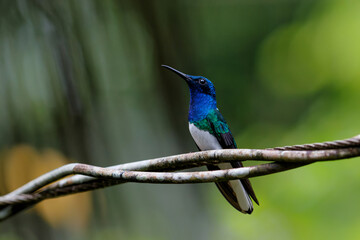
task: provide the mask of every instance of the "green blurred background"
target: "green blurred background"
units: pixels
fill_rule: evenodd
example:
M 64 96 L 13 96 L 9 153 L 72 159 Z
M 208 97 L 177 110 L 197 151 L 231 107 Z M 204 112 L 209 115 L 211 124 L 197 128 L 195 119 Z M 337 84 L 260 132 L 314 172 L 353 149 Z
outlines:
M 240 148 L 259 148 L 340 139 L 359 134 L 360 72 L 360 2 L 348 0 L 225 0 L 221 1 L 159 0 L 148 1 L 132 0 L 69 0 L 57 1 L 35 0 L 0 0 L 0 193 L 4 194 L 44 172 L 70 162 L 79 162 L 104 166 L 188 152 L 196 150 L 187 129 L 188 90 L 186 84 L 176 76 L 161 68 L 160 64 L 166 64 L 193 75 L 204 75 L 215 83 L 219 107 L 230 126 Z M 358 158 L 344 161 L 320 163 L 283 173 L 252 179 L 253 184 L 261 205 L 249 216 L 238 213 L 224 200 L 213 184 L 178 185 L 128 184 L 54 200 L 49 200 L 0 224 L 0 239 L 356 239 L 360 239 L 360 176 Z

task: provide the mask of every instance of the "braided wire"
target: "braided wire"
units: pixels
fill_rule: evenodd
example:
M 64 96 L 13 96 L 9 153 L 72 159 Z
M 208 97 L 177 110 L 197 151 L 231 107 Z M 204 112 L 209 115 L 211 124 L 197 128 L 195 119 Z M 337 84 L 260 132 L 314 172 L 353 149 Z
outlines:
M 96 189 L 107 187 L 119 184 L 124 182 L 119 180 L 96 179 L 89 182 L 71 186 L 61 187 L 54 189 L 45 189 L 39 192 L 32 193 L 26 194 L 20 194 L 13 196 L 9 196 L 0 197 L 0 211 L 2 206 L 7 205 L 11 205 L 27 203 L 34 203 L 50 198 L 54 198 L 66 195 L 70 193 L 78 193 Z
M 285 146 L 281 147 L 267 148 L 267 150 L 319 150 L 338 149 L 342 148 L 359 147 L 360 145 L 360 135 L 358 135 L 351 138 L 346 139 L 342 140 L 331 141 L 320 143 L 305 144 L 299 145 Z
M 24 206 L 19 208 L 25 208 L 31 205 L 41 201 L 45 199 L 58 197 L 66 195 L 73 193 L 77 193 L 102 188 L 109 186 L 115 185 L 124 182 L 122 181 L 111 180 L 101 179 L 95 179 L 95 180 L 85 183 L 53 189 L 46 189 L 46 188 L 39 192 L 32 193 L 26 194 L 21 194 L 14 196 L 9 197 L 5 196 L 0 198 L 0 210 L 5 207 L 11 205 L 21 204 Z M 286 146 L 280 147 L 268 148 L 265 150 L 295 150 L 299 151 L 304 150 L 324 150 L 345 148 L 356 147 L 360 147 L 360 134 L 351 138 L 342 140 L 330 141 L 321 143 L 317 143 L 298 145 Z

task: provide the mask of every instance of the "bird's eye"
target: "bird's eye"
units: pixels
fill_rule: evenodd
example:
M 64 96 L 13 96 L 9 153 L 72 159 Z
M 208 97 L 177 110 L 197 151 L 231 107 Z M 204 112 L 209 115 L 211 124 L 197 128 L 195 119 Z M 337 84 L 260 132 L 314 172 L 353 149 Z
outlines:
M 200 79 L 199 82 L 201 84 L 205 84 L 207 82 L 203 79 Z

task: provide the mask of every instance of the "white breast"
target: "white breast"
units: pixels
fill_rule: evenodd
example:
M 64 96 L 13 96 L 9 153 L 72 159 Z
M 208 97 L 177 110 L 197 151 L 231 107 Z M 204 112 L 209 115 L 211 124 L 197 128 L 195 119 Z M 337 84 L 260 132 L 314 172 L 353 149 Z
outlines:
M 204 151 L 207 150 L 211 150 L 222 149 L 222 148 L 215 136 L 214 136 L 208 132 L 200 129 L 195 126 L 194 124 L 190 123 L 189 124 L 189 129 L 192 136 L 195 142 L 200 149 L 200 150 Z
M 192 136 L 198 147 L 203 151 L 207 150 L 211 150 L 222 149 L 222 148 L 215 136 L 211 135 L 209 132 L 201 130 L 193 124 L 189 124 L 189 129 Z M 248 194 L 242 184 L 240 180 L 233 180 L 229 182 L 231 187 L 236 195 L 237 201 L 241 209 L 245 211 L 252 211 L 253 207 L 252 202 Z M 232 167 L 230 163 L 222 163 L 217 165 L 221 169 L 231 169 Z

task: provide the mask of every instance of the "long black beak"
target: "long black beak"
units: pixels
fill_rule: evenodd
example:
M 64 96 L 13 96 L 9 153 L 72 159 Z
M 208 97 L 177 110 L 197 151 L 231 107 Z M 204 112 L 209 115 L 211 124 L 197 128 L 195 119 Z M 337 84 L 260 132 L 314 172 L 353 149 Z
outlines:
M 181 72 L 169 66 L 165 65 L 161 65 L 161 66 L 170 70 L 178 75 L 186 81 L 188 81 L 186 82 L 190 81 L 190 77 L 188 75 Z

